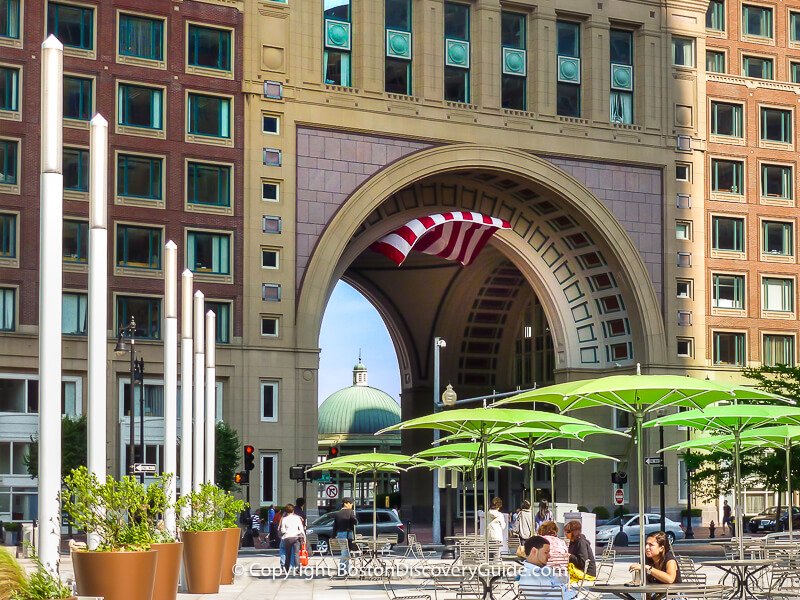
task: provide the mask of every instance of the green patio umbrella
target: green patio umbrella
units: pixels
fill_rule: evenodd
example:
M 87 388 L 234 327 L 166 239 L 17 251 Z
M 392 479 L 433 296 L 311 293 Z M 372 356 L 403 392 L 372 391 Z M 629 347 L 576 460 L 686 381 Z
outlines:
M 490 440 L 490 435 L 497 435 L 506 429 L 526 425 L 534 425 L 555 430 L 566 424 L 580 424 L 584 422 L 569 416 L 540 411 L 508 409 L 500 408 L 476 408 L 472 409 L 451 409 L 402 422 L 377 432 L 378 435 L 385 432 L 408 429 L 437 429 L 453 434 L 462 432 L 476 439 L 484 448 Z M 482 454 L 484 482 L 484 513 L 488 516 L 488 486 L 487 482 L 488 456 L 485 450 Z M 485 559 L 489 560 L 489 548 L 488 527 L 485 527 Z
M 373 542 L 377 541 L 377 508 L 376 504 L 377 492 L 377 472 L 394 472 L 406 470 L 400 465 L 407 466 L 419 461 L 407 455 L 372 452 L 338 457 L 318 464 L 307 470 L 337 470 L 354 474 L 354 494 L 355 490 L 356 476 L 361 473 L 373 472 Z
M 644 523 L 644 489 L 642 473 L 644 460 L 642 438 L 642 427 L 645 413 L 672 406 L 678 406 L 692 409 L 705 407 L 711 404 L 723 401 L 756 400 L 775 400 L 777 396 L 759 390 L 688 377 L 671 375 L 638 375 L 616 375 L 591 380 L 575 381 L 549 386 L 526 392 L 497 402 L 497 406 L 515 403 L 544 402 L 553 404 L 563 411 L 602 406 L 612 407 L 633 414 L 635 422 L 635 435 L 637 449 L 639 523 Z M 641 565 L 645 563 L 644 536 L 640 536 L 639 552 Z
M 647 422 L 645 427 L 666 426 L 686 426 L 702 431 L 728 434 L 734 437 L 735 492 L 736 520 L 739 542 L 739 557 L 743 556 L 743 516 L 742 511 L 740 457 L 742 436 L 745 432 L 758 430 L 763 427 L 777 425 L 800 425 L 800 408 L 792 407 L 767 405 L 731 404 L 719 406 L 711 406 L 701 410 L 692 410 L 669 415 Z

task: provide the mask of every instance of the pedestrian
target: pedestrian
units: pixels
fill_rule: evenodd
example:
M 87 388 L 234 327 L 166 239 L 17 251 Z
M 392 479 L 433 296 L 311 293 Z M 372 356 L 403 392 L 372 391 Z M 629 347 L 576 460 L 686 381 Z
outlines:
M 301 518 L 296 514 L 292 504 L 287 504 L 284 510 L 285 514 L 281 520 L 279 530 L 281 537 L 281 548 L 285 554 L 283 565 L 284 570 L 288 572 L 290 568 L 295 567 L 300 564 L 299 559 L 299 554 L 301 542 L 305 539 L 305 529 Z
M 490 542 L 498 542 L 502 546 L 504 539 L 504 534 L 508 526 L 505 513 L 500 512 L 503 504 L 502 501 L 498 496 L 492 499 L 490 511 L 488 513 L 487 525 L 488 529 L 488 537 Z
M 338 539 L 348 540 L 341 550 L 340 565 L 348 566 L 350 556 L 349 547 L 355 537 L 355 529 L 358 522 L 353 507 L 353 500 L 348 497 L 343 499 L 342 505 L 342 509 L 335 513 L 333 523 L 332 536 Z
M 534 527 L 537 531 L 538 529 L 544 521 L 555 521 L 552 513 L 549 509 L 547 501 L 541 500 L 539 504 L 539 509 L 536 513 L 534 517 Z
M 260 519 L 257 509 L 252 515 L 250 524 L 251 532 L 253 539 L 254 548 L 261 548 L 260 531 Z
M 724 500 L 723 505 L 723 514 L 722 525 L 728 527 L 729 533 L 732 537 L 733 533 L 733 529 L 732 508 L 729 504 L 727 500 Z
M 569 552 L 568 547 L 565 541 L 558 537 L 558 525 L 553 521 L 545 521 L 539 527 L 537 534 L 547 539 L 550 545 L 550 553 L 548 562 L 548 566 L 566 569 L 569 562 Z
M 294 507 L 294 513 L 302 519 L 304 526 L 306 525 L 305 498 L 297 498 Z
M 271 548 L 278 548 L 280 544 L 279 527 L 283 514 L 281 510 L 273 509 L 274 515 L 269 525 L 269 544 Z
M 582 525 L 580 521 L 573 520 L 566 523 L 564 529 L 565 535 L 570 542 L 568 547 L 569 555 L 569 562 L 589 576 L 596 577 L 596 567 L 594 553 L 590 543 L 582 532 Z

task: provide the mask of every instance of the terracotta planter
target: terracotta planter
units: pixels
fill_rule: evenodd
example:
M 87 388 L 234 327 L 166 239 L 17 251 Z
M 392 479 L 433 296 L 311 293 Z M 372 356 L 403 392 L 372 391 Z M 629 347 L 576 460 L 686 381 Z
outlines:
M 157 552 L 158 556 L 152 600 L 176 600 L 179 585 L 181 560 L 183 552 L 183 544 L 180 542 L 166 543 L 152 544 L 151 549 Z
M 224 529 L 226 534 L 225 543 L 222 561 L 222 567 L 220 577 L 220 584 L 228 585 L 234 583 L 234 578 L 233 569 L 237 560 L 240 541 L 241 531 L 238 527 Z
M 219 591 L 222 562 L 226 533 L 223 529 L 218 531 L 182 532 L 181 537 L 184 545 L 183 554 L 184 571 L 188 593 L 197 594 L 215 594 Z
M 106 600 L 153 600 L 153 592 L 158 555 L 155 550 L 136 552 L 91 552 L 83 551 L 71 553 L 78 596 L 87 596 L 102 597 Z

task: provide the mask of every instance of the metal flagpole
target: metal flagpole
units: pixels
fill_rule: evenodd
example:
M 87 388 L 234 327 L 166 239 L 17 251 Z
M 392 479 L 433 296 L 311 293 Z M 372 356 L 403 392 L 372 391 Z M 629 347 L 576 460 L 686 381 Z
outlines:
M 108 122 L 99 113 L 90 121 L 90 165 L 89 229 L 88 324 L 87 332 L 88 344 L 87 454 L 87 470 L 103 482 L 107 473 L 106 458 L 107 396 L 106 392 L 108 343 L 107 316 L 108 273 L 107 268 L 107 180 L 108 136 Z M 87 537 L 88 549 L 96 549 L 100 542 L 100 536 L 91 532 Z
M 39 409 L 38 413 L 39 437 L 38 470 L 38 551 L 41 562 L 51 574 L 58 574 L 61 527 L 59 495 L 61 486 L 61 444 L 62 314 L 63 188 L 62 158 L 63 150 L 62 126 L 63 104 L 63 45 L 51 34 L 42 45 L 41 96 L 40 201 L 39 334 Z
M 204 352 L 204 293 L 198 290 L 194 295 L 194 404 L 193 409 L 194 417 L 193 468 L 193 490 L 199 490 L 204 476 L 204 425 L 205 421 L 204 374 L 205 363 Z
M 216 420 L 222 415 L 216 415 L 215 357 L 216 327 L 216 314 L 210 309 L 205 316 L 205 363 L 206 367 L 205 388 L 205 481 L 215 483 L 215 434 Z
M 165 246 L 165 324 L 164 347 L 164 421 L 165 425 L 164 440 L 164 472 L 170 475 L 167 487 L 168 508 L 164 515 L 165 526 L 171 535 L 176 535 L 176 528 L 174 506 L 176 497 L 177 443 L 177 354 L 178 350 L 177 313 L 178 292 L 177 287 L 177 245 L 170 239 Z
M 193 490 L 192 480 L 193 476 L 192 462 L 193 452 L 193 434 L 192 430 L 193 418 L 192 389 L 193 373 L 192 369 L 193 353 L 193 274 L 189 269 L 185 269 L 182 274 L 181 293 L 181 409 L 181 427 L 180 466 L 181 493 L 186 494 Z M 181 517 L 186 518 L 189 512 L 188 507 L 184 507 Z

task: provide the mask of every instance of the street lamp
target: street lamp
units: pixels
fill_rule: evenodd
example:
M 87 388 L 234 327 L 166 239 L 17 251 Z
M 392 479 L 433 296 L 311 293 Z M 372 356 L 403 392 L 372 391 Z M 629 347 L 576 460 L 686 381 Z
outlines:
M 438 336 L 434 338 L 434 361 L 433 402 L 434 414 L 440 411 L 440 394 L 439 390 L 440 384 L 440 350 L 446 347 L 446 341 Z M 441 516 L 440 495 L 438 477 L 438 473 L 434 471 L 433 484 L 433 542 L 437 544 L 441 543 Z M 434 429 L 434 444 L 439 441 L 439 431 Z
M 129 324 L 120 327 L 114 351 L 117 357 L 122 357 L 126 352 L 130 352 L 130 375 L 129 398 L 129 469 L 132 469 L 135 461 L 135 426 L 134 415 L 135 385 L 136 381 L 140 381 L 142 385 L 140 397 L 140 438 L 142 463 L 144 460 L 144 396 L 143 381 L 144 363 L 143 359 L 136 361 L 135 340 L 136 323 L 132 315 Z M 144 484 L 144 473 L 140 473 L 140 481 Z

